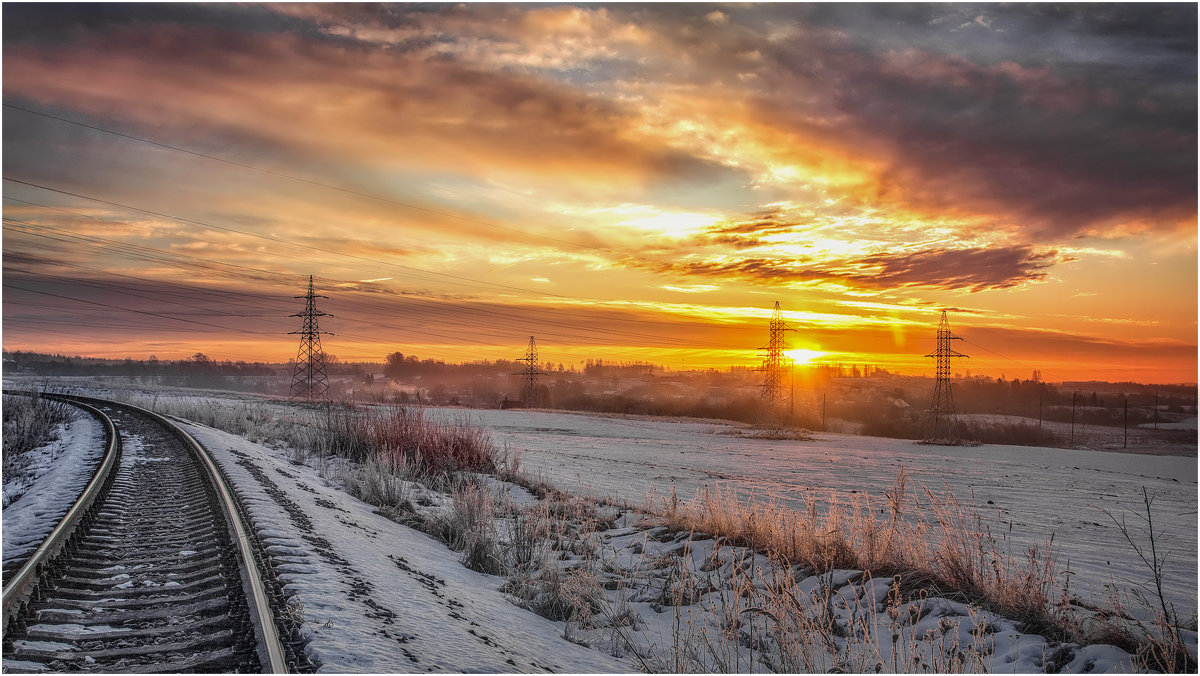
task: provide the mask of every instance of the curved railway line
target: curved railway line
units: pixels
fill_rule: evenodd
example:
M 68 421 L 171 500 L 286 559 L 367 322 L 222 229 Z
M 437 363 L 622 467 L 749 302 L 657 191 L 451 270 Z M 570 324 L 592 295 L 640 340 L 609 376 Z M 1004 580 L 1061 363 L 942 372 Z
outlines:
M 17 571 L 4 570 L 3 607 L 3 671 L 196 672 L 283 672 L 303 669 L 295 642 L 283 642 L 272 612 L 272 600 L 280 597 L 256 549 L 254 536 L 226 479 L 204 450 L 188 433 L 162 416 L 130 405 L 63 395 L 41 395 L 66 401 L 87 410 L 105 425 L 107 450 L 91 482 L 55 529 Z

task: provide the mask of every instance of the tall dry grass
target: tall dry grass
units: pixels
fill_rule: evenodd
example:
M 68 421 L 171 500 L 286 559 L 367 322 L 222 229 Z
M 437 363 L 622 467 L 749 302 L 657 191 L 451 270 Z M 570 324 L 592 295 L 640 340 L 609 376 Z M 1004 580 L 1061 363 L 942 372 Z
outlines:
M 52 440 L 57 426 L 68 421 L 73 417 L 72 408 L 67 404 L 35 395 L 31 396 L 3 395 L 3 428 L 2 443 L 5 474 L 9 471 L 10 463 L 16 462 L 21 455 Z
M 345 457 L 357 462 L 373 458 L 392 463 L 402 462 L 414 465 L 421 471 L 434 474 L 468 471 L 490 472 L 497 470 L 498 456 L 495 446 L 487 432 L 465 420 L 439 421 L 428 418 L 422 409 L 405 407 L 370 407 L 330 406 L 318 416 L 314 451 Z
M 666 524 L 674 530 L 708 533 L 765 553 L 789 566 L 799 565 L 814 575 L 837 569 L 858 569 L 878 577 L 900 575 L 909 594 L 923 588 L 936 590 L 940 595 L 957 595 L 1040 631 L 1057 631 L 1064 601 L 1051 541 L 1015 551 L 999 519 L 986 519 L 976 505 L 963 502 L 947 489 L 939 492 L 920 485 L 914 489 L 903 467 L 882 500 L 858 493 L 847 496 L 834 491 L 821 495 L 808 491 L 803 509 L 792 509 L 773 498 L 762 502 L 744 502 L 733 489 L 720 487 L 700 491 L 693 500 L 666 499 L 657 508 Z

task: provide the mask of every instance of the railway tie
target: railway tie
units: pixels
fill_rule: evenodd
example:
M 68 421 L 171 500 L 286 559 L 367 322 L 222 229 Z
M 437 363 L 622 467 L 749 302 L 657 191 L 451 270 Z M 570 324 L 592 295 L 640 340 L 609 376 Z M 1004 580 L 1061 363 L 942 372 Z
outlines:
M 20 603 L 20 611 L 10 611 L 10 575 L 6 576 L 3 671 L 196 672 L 245 672 L 282 671 L 286 668 L 263 640 L 275 635 L 273 625 L 264 631 L 259 610 L 267 604 L 259 582 L 247 580 L 247 570 L 254 571 L 253 556 L 238 548 L 245 526 L 228 503 L 228 490 L 196 444 L 162 418 L 132 407 L 100 406 L 120 433 L 120 458 L 102 496 L 74 530 L 60 554 L 39 565 L 39 581 Z

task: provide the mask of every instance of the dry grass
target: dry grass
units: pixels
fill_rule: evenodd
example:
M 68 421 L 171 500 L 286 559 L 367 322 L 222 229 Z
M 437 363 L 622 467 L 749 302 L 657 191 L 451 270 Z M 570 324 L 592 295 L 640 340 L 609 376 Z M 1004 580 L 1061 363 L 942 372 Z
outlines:
M 336 454 L 358 462 L 372 457 L 394 462 L 401 458 L 431 474 L 444 474 L 461 471 L 494 471 L 497 467 L 497 452 L 489 434 L 464 419 L 445 422 L 428 419 L 422 409 L 403 407 L 368 407 L 332 406 L 325 409 L 317 421 L 317 452 Z
M 1061 597 L 1051 542 L 1014 553 L 1007 538 L 996 535 L 1003 522 L 986 520 L 975 505 L 962 502 L 948 490 L 936 492 L 924 487 L 912 492 L 905 470 L 901 469 L 891 490 L 880 500 L 859 493 L 846 496 L 830 491 L 822 504 L 816 493 L 807 493 L 803 510 L 791 509 L 774 500 L 746 504 L 732 489 L 706 489 L 689 502 L 668 499 L 658 509 L 667 525 L 674 530 L 709 533 L 763 552 L 789 566 L 797 564 L 815 574 L 838 569 L 855 569 L 886 577 L 897 575 L 910 582 L 905 590 L 911 594 L 919 588 L 936 589 L 941 595 L 956 594 L 1023 623 L 1032 630 L 1047 631 L 1057 629 Z
M 796 568 L 811 576 L 846 569 L 865 571 L 868 577 L 894 576 L 896 601 L 935 596 L 956 599 L 1016 621 L 1025 631 L 1080 644 L 1109 643 L 1130 651 L 1138 668 L 1167 671 L 1195 671 L 1195 658 L 1187 651 L 1180 628 L 1195 629 L 1164 601 L 1161 589 L 1162 554 L 1151 516 L 1151 496 L 1146 496 L 1146 513 L 1140 516 L 1142 542 L 1136 539 L 1133 527 L 1113 517 L 1160 586 L 1149 595 L 1133 592 L 1140 607 L 1154 618 L 1149 621 L 1135 620 L 1114 598 L 1107 608 L 1088 608 L 1071 597 L 1065 582 L 1059 583 L 1052 540 L 1017 551 L 1011 545 L 1011 524 L 985 516 L 975 504 L 961 501 L 948 489 L 939 492 L 919 485 L 914 492 L 903 468 L 882 500 L 855 493 L 849 497 L 830 492 L 822 505 L 814 494 L 807 494 L 803 510 L 790 509 L 773 500 L 747 504 L 732 489 L 705 490 L 686 502 L 673 495 L 652 507 L 664 523 L 677 532 L 704 533 L 725 538 L 727 542 L 769 554 L 778 573 L 764 591 L 749 591 L 748 583 L 730 582 L 746 596 L 752 613 L 766 617 L 777 646 L 772 667 L 782 671 L 875 670 L 864 655 L 877 647 L 870 626 L 844 627 L 829 625 L 831 615 L 811 612 L 823 602 L 809 593 L 806 608 L 799 607 L 793 574 Z M 977 671 L 984 667 L 987 655 L 954 647 L 957 662 L 936 661 L 943 654 L 878 649 L 881 667 L 891 671 Z M 823 653 L 818 638 L 856 636 L 856 650 L 829 657 L 834 644 L 826 640 Z M 904 662 L 887 665 L 884 656 Z M 688 665 L 668 664 L 672 671 Z
M 35 395 L 31 397 L 10 395 L 3 395 L 2 470 L 6 482 L 25 472 L 28 465 L 26 453 L 55 439 L 56 428 L 72 419 L 74 409 L 67 404 L 43 398 Z
M 1179 652 L 1178 622 L 1141 628 L 1116 623 L 1120 609 L 1079 616 L 1057 579 L 1052 542 L 1014 551 L 1005 523 L 951 494 L 911 483 L 903 469 L 881 499 L 861 494 L 809 493 L 802 509 L 791 509 L 773 500 L 751 502 L 728 488 L 707 489 L 686 502 L 673 495 L 649 509 L 674 531 L 717 536 L 722 546 L 768 554 L 768 565 L 733 566 L 700 576 L 679 557 L 662 580 L 656 603 L 672 616 L 672 634 L 663 645 L 648 646 L 639 640 L 637 614 L 630 611 L 620 590 L 632 587 L 647 570 L 611 571 L 599 553 L 602 532 L 612 524 L 595 502 L 572 497 L 524 474 L 519 452 L 497 451 L 486 433 L 463 420 L 446 423 L 428 420 L 420 409 L 335 407 L 319 411 L 294 410 L 280 423 L 279 407 L 253 404 L 222 408 L 214 404 L 190 402 L 173 405 L 172 413 L 243 435 L 265 437 L 308 452 L 351 459 L 341 477 L 348 490 L 388 515 L 430 533 L 461 552 L 466 566 L 506 577 L 503 587 L 519 605 L 566 624 L 564 634 L 577 642 L 594 641 L 598 628 L 610 650 L 635 657 L 647 671 L 741 671 L 763 669 L 790 671 L 986 671 L 985 640 L 958 646 L 962 634 L 944 631 L 932 639 L 913 635 L 918 614 L 899 613 L 900 606 L 936 596 L 955 598 L 1021 622 L 1025 630 L 1080 643 L 1116 638 L 1145 666 L 1190 664 Z M 801 589 L 799 580 L 841 569 L 866 571 L 866 576 L 895 580 L 883 611 L 828 585 Z M 480 470 L 529 488 L 539 500 L 522 507 L 463 473 Z M 426 486 L 452 495 L 425 510 Z M 1143 640 L 1145 634 L 1161 639 L 1158 647 Z
M 446 542 L 451 549 L 462 552 L 464 565 L 470 569 L 489 574 L 501 574 L 506 570 L 497 530 L 495 497 L 484 487 L 471 481 L 465 481 L 453 490 L 453 508 L 446 515 L 430 520 L 428 530 Z

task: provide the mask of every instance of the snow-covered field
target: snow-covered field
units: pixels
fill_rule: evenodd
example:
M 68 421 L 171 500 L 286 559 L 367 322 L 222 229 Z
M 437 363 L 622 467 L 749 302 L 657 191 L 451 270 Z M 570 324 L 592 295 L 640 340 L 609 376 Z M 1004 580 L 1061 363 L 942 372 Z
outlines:
M 213 453 L 238 488 L 302 612 L 311 656 L 328 672 L 480 671 L 485 672 L 632 672 L 644 664 L 656 671 L 706 670 L 727 671 L 762 670 L 752 638 L 756 628 L 765 635 L 768 623 L 764 616 L 746 617 L 740 599 L 746 595 L 759 600 L 777 572 L 753 552 L 713 541 L 646 529 L 640 518 L 629 512 L 600 536 L 600 561 L 590 563 L 568 554 L 560 566 L 596 576 L 592 586 L 606 598 L 594 621 L 553 622 L 520 608 L 502 590 L 505 578 L 468 571 L 445 545 L 387 519 L 334 485 L 335 470 L 295 464 L 289 449 L 272 449 L 202 425 L 187 425 L 190 432 Z M 802 661 L 779 667 L 825 671 L 838 666 L 863 671 L 894 664 L 905 670 L 917 654 L 935 671 L 957 670 L 1026 673 L 1051 665 L 1071 671 L 1121 672 L 1132 669 L 1129 655 L 1114 647 L 1060 645 L 1018 630 L 1015 622 L 938 598 L 896 604 L 888 613 L 890 579 L 860 580 L 857 571 L 837 571 L 801 582 L 797 592 L 806 612 L 862 631 L 860 639 L 833 638 L 843 647 L 831 653 L 818 641 L 797 653 Z M 714 580 L 755 586 L 755 593 L 722 591 Z M 671 595 L 696 593 L 703 598 L 672 607 Z M 509 485 L 523 503 L 533 499 L 521 488 Z M 653 423 L 653 429 L 670 432 L 674 423 Z M 735 619 L 739 628 L 730 639 L 727 622 Z M 794 635 L 813 629 L 806 625 L 796 625 Z
M 711 586 L 711 581 L 744 578 L 761 589 L 766 583 L 761 570 L 745 578 L 746 551 L 709 539 L 689 540 L 647 527 L 630 513 L 599 535 L 601 558 L 585 565 L 606 599 L 602 606 L 609 622 L 553 622 L 518 607 L 502 589 L 506 579 L 467 570 L 444 544 L 384 517 L 337 486 L 330 471 L 293 463 L 296 454 L 199 425 L 188 429 L 215 455 L 248 505 L 303 618 L 311 656 L 332 672 L 501 671 L 631 672 L 652 655 L 655 669 L 746 670 L 754 638 L 754 619 L 738 614 L 737 597 Z M 1010 446 L 938 447 L 897 440 L 826 434 L 809 441 L 760 440 L 738 436 L 742 429 L 731 425 L 544 412 L 435 409 L 429 415 L 469 419 L 492 431 L 497 444 L 522 453 L 524 469 L 573 494 L 613 497 L 636 504 L 676 492 L 682 500 L 717 484 L 735 488 L 748 500 L 776 499 L 799 507 L 805 489 L 882 494 L 903 464 L 913 479 L 937 490 L 946 487 L 1010 523 L 1015 549 L 1053 535 L 1060 567 L 1072 570 L 1071 591 L 1099 593 L 1109 580 L 1127 588 L 1149 578 L 1102 508 L 1117 516 L 1140 509 L 1143 485 L 1154 494 L 1155 527 L 1169 548 L 1166 591 L 1186 618 L 1196 609 L 1196 459 Z M 870 671 L 877 662 L 890 672 L 891 644 L 927 655 L 927 666 L 1024 673 L 1050 664 L 1075 671 L 1124 671 L 1130 669 L 1129 656 L 1113 647 L 1065 647 L 1018 631 L 1013 622 L 942 599 L 889 606 L 888 580 L 860 581 L 852 570 L 805 580 L 799 587 L 826 599 L 824 611 L 847 627 L 863 622 L 864 640 L 833 639 L 857 662 L 815 663 Z M 700 603 L 671 606 L 663 598 L 680 591 L 682 578 L 700 581 L 707 591 Z M 95 448 L 101 444 L 80 427 L 64 437 Z M 731 617 L 746 620 L 731 642 L 727 632 Z M 8 558 L 10 514 L 4 511 L 5 549 Z M 585 562 L 567 557 L 562 566 L 584 568 Z M 966 662 L 938 661 L 966 652 Z M 1194 654 L 1195 632 L 1187 632 Z
M 638 502 L 652 494 L 663 498 L 674 487 L 681 500 L 718 483 L 735 488 L 750 499 L 776 498 L 800 508 L 804 489 L 866 492 L 878 496 L 890 488 L 901 464 L 913 479 L 935 490 L 948 486 L 960 499 L 974 501 L 1011 525 L 1018 552 L 1053 535 L 1061 569 L 1070 568 L 1072 593 L 1103 595 L 1105 584 L 1114 581 L 1122 588 L 1148 583 L 1150 575 L 1103 509 L 1135 523 L 1132 513 L 1143 509 L 1143 486 L 1154 496 L 1153 521 L 1169 551 L 1166 569 L 1166 591 L 1185 616 L 1197 608 L 1197 459 L 1193 457 L 1153 456 L 1098 451 L 993 445 L 970 447 L 927 446 L 904 440 L 819 433 L 810 441 L 764 440 L 732 436 L 739 428 L 715 423 L 682 422 L 536 411 L 471 410 L 470 417 L 493 432 L 497 444 L 524 451 L 524 466 L 564 490 Z M 446 417 L 462 416 L 462 409 L 441 409 Z

